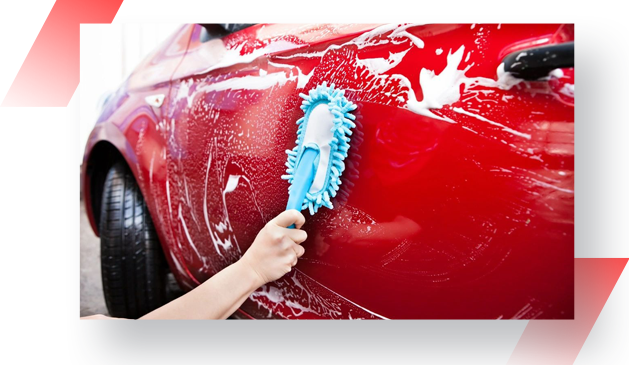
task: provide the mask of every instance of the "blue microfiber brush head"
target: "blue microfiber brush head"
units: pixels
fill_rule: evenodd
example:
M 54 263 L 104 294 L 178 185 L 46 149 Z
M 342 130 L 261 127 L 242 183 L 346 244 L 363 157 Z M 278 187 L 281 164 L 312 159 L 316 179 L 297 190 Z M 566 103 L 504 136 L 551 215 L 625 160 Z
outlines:
M 322 206 L 333 209 L 331 198 L 335 197 L 341 183 L 340 177 L 345 168 L 344 160 L 348 155 L 351 131 L 356 126 L 354 122 L 355 116 L 350 113 L 358 107 L 346 98 L 343 90 L 335 89 L 334 84 L 329 86 L 324 83 L 304 94 L 299 95 L 304 99 L 301 108 L 306 114 L 297 121 L 298 127 L 296 145 L 292 150 L 286 150 L 288 157 L 286 175 L 281 176 L 290 183 L 289 194 L 302 194 L 305 190 L 305 195 L 301 204 L 301 210 L 308 208 L 312 216 Z M 310 164 L 313 168 L 300 168 L 300 163 Z M 309 186 L 295 186 L 304 184 Z M 305 178 L 305 174 L 311 175 Z M 297 199 L 301 200 L 300 195 Z

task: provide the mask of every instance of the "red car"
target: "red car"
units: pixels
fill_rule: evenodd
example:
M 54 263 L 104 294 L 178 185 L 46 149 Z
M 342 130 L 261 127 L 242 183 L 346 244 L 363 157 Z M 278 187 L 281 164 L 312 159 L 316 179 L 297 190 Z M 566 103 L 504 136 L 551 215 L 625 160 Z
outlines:
M 312 217 L 306 210 L 306 253 L 292 273 L 257 290 L 234 315 L 241 318 L 446 319 L 573 318 L 574 196 L 574 25 L 544 24 L 383 25 L 373 24 L 274 25 L 270 24 L 190 24 L 182 27 L 139 66 L 108 100 L 86 146 L 81 183 L 92 228 L 101 239 L 102 278 L 107 306 L 112 316 L 137 317 L 167 302 L 169 271 L 183 290 L 190 290 L 236 260 L 245 252 L 263 225 L 286 208 L 288 183 L 280 178 L 286 171 L 286 150 L 295 147 L 297 121 L 302 115 L 300 94 L 325 82 L 345 91 L 345 96 L 357 105 L 356 124 L 339 193 L 333 200 L 334 209 L 323 208 Z

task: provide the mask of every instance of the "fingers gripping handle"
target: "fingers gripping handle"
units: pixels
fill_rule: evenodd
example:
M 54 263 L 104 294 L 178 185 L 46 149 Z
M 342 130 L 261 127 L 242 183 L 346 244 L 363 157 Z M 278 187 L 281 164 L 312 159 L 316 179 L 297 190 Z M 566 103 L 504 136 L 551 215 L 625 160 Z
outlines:
M 293 209 L 301 211 L 305 196 L 311 187 L 317 170 L 315 163 L 319 155 L 319 151 L 312 148 L 305 148 L 297 167 L 296 168 L 293 180 L 289 192 L 289 197 L 286 210 Z M 289 228 L 296 228 L 292 224 Z

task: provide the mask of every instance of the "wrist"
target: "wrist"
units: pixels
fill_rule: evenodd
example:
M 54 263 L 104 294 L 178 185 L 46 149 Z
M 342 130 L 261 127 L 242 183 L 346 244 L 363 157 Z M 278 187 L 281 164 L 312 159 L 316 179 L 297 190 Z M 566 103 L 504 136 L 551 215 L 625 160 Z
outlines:
M 247 282 L 250 292 L 254 291 L 266 283 L 261 276 L 253 267 L 248 261 L 245 257 L 243 257 L 234 264 L 239 272 L 239 276 L 243 278 Z

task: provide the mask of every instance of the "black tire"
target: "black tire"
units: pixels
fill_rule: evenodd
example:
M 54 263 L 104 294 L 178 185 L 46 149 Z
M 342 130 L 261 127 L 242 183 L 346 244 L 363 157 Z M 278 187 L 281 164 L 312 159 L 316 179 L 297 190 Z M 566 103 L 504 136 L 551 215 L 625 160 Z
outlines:
M 106 305 L 111 316 L 125 318 L 137 318 L 165 304 L 167 300 L 166 293 L 167 282 L 166 278 L 168 271 L 164 255 L 151 218 L 143 197 L 133 175 L 125 163 L 119 162 L 112 166 L 107 175 L 104 185 L 100 219 L 101 259 L 101 268 L 103 288 Z

